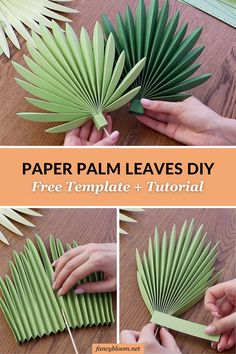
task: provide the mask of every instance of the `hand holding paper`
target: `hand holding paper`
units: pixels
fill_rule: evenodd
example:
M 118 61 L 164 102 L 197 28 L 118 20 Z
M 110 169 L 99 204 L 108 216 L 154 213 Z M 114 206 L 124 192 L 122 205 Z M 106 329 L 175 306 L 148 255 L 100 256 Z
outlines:
M 121 343 L 132 344 L 137 344 L 139 343 L 144 345 L 145 354 L 181 354 L 179 349 L 173 336 L 169 333 L 167 329 L 161 327 L 159 334 L 160 340 L 158 341 L 155 334 L 156 330 L 156 324 L 148 324 L 144 326 L 140 332 L 134 331 L 130 331 L 126 330 L 121 332 L 120 339 Z
M 235 334 L 236 328 L 236 279 L 219 284 L 218 284 L 208 289 L 205 296 L 205 307 L 207 311 L 211 312 L 214 317 L 212 322 L 207 328 L 207 333 L 212 334 L 222 334 L 218 345 L 213 342 L 212 347 L 222 351 L 229 348 L 233 347 L 236 342 Z
M 222 117 L 195 98 L 191 97 L 181 102 L 170 102 L 158 101 L 142 100 L 142 103 L 145 109 L 144 115 L 136 117 L 139 121 L 152 129 L 165 135 L 184 144 L 197 146 L 220 145 L 235 145 L 236 141 L 236 122 L 232 119 Z
M 108 292 L 116 290 L 117 281 L 116 274 L 116 244 L 108 243 L 104 243 L 102 244 L 89 244 L 81 246 L 67 252 L 52 265 L 55 266 L 53 289 L 58 290 L 58 295 L 64 295 L 80 280 L 99 270 L 99 271 L 104 273 L 104 280 L 97 282 L 92 282 L 89 284 L 82 284 L 75 290 L 75 294 Z

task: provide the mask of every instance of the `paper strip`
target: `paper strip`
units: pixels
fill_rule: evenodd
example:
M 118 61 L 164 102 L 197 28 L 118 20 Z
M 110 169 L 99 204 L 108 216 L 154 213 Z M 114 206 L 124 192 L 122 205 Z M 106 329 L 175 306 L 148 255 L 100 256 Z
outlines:
M 181 319 L 178 318 L 161 312 L 155 311 L 152 316 L 151 321 L 152 322 L 164 327 L 183 333 L 200 338 L 211 341 L 216 342 L 218 342 L 220 338 L 220 335 L 209 335 L 205 333 L 206 326 L 192 322 Z

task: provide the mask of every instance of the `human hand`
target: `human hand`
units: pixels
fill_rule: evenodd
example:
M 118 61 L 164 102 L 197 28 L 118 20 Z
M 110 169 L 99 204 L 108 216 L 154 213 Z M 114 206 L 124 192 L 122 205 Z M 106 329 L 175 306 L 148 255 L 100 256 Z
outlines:
M 160 343 L 157 339 L 155 335 L 156 325 L 152 323 L 145 325 L 140 332 L 126 330 L 121 332 L 120 342 L 126 344 L 144 344 L 144 350 L 145 354 L 181 354 L 179 349 L 173 336 L 169 333 L 167 329 L 161 328 L 159 333 L 160 339 Z
M 188 145 L 197 145 L 201 146 L 206 145 L 236 145 L 236 121 L 232 119 L 224 118 L 219 115 L 194 97 L 190 97 L 182 102 L 175 102 L 153 101 L 143 99 L 142 102 L 145 112 L 143 116 L 137 116 L 137 119 L 142 123 L 156 131 L 182 143 Z
M 110 116 L 107 116 L 106 118 L 108 122 L 108 126 L 106 128 L 109 135 L 107 136 L 104 130 L 98 131 L 92 121 L 90 120 L 79 128 L 74 129 L 66 133 L 64 142 L 64 146 L 112 146 L 116 144 L 119 136 L 119 132 L 117 131 L 112 132 L 112 121 Z
M 76 294 L 88 293 L 107 292 L 115 291 L 117 283 L 116 267 L 117 263 L 117 248 L 115 243 L 103 243 L 99 244 L 92 243 L 80 246 L 70 250 L 53 263 L 55 270 L 52 288 L 58 291 L 59 296 L 66 294 L 72 287 L 78 283 L 78 281 L 95 272 L 104 272 L 104 280 L 96 282 L 88 282 L 88 283 L 79 285 L 75 291 Z
M 236 279 L 228 281 L 209 288 L 205 295 L 205 309 L 210 312 L 211 312 L 214 317 L 212 323 L 206 328 L 206 333 L 211 334 L 222 334 L 219 343 L 212 343 L 212 348 L 216 349 L 217 348 L 220 352 L 226 349 L 228 349 L 234 346 L 236 342 L 236 283 Z

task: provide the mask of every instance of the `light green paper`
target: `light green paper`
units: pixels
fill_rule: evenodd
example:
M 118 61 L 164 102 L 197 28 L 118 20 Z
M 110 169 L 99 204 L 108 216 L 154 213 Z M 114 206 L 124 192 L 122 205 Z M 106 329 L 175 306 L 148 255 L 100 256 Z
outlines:
M 233 0 L 181 0 L 182 3 L 188 4 L 193 6 L 209 14 L 209 15 L 213 16 L 230 25 L 236 28 L 236 2 Z
M 46 249 L 44 243 L 40 237 L 36 235 L 37 249 L 31 240 L 27 241 L 23 251 L 19 253 L 13 251 L 13 256 L 14 262 L 10 262 L 10 266 L 12 281 L 7 275 L 5 281 L 0 277 L 0 287 L 2 294 L 2 298 L 0 298 L 0 307 L 17 341 L 22 342 L 59 332 L 64 331 L 66 328 L 61 311 L 63 309 L 67 317 L 70 328 L 104 325 L 111 324 L 114 320 L 112 305 L 112 293 L 88 294 L 75 295 L 73 288 L 65 296 L 58 297 L 57 292 L 52 289 L 52 280 L 53 272 L 52 261 L 54 261 L 63 255 L 64 251 L 78 246 L 76 242 L 70 245 L 63 246 L 60 240 L 56 240 L 51 235 L 49 240 L 51 257 L 50 258 Z M 78 285 L 87 282 L 91 282 L 103 280 L 103 273 L 94 273 L 79 282 Z
M 20 236 L 23 236 L 23 234 L 19 229 L 19 228 L 15 226 L 14 221 L 22 225 L 24 225 L 28 227 L 35 227 L 35 225 L 30 222 L 24 217 L 19 214 L 19 213 L 24 214 L 30 216 L 42 216 L 42 215 L 29 208 L 0 208 L 0 225 L 7 229 L 13 233 Z M 2 233 L 0 233 L 0 241 L 4 242 L 5 244 L 9 245 L 8 241 Z
M 209 341 L 218 342 L 220 338 L 220 335 L 209 335 L 205 333 L 206 327 L 206 326 L 178 318 L 161 312 L 155 311 L 154 312 L 152 316 L 151 321 L 151 322 L 170 329 L 186 334 L 207 340 Z
M 141 212 L 145 210 L 141 208 L 121 208 L 123 209 L 119 209 L 119 224 L 122 220 L 122 222 L 128 222 L 135 223 L 138 221 L 128 216 L 123 213 L 123 211 L 130 212 Z M 125 230 L 120 227 L 119 226 L 119 231 L 120 235 L 126 235 L 128 234 Z
M 108 124 L 103 112 L 113 111 L 126 104 L 136 96 L 141 87 L 129 88 L 141 72 L 145 64 L 145 57 L 136 63 L 125 76 L 123 75 L 125 58 L 124 51 L 115 61 L 115 43 L 112 33 L 109 37 L 106 44 L 102 30 L 98 22 L 95 24 L 92 41 L 85 28 L 81 29 L 80 38 L 77 37 L 71 26 L 67 24 L 65 32 L 53 21 L 52 28 L 52 33 L 44 26 L 40 26 L 40 35 L 33 32 L 32 36 L 35 47 L 28 43 L 27 46 L 32 58 L 24 57 L 29 70 L 16 63 L 12 63 L 16 70 L 26 81 L 16 79 L 19 85 L 30 94 L 40 99 L 26 97 L 27 101 L 38 108 L 48 111 L 48 113 L 28 112 L 18 113 L 19 116 L 25 119 L 40 122 L 66 122 L 46 131 L 53 133 L 65 132 L 82 125 L 92 118 L 95 126 L 99 130 Z
M 180 101 L 192 95 L 184 92 L 206 82 L 211 75 L 205 74 L 192 78 L 192 75 L 199 69 L 200 65 L 192 65 L 202 52 L 203 47 L 193 49 L 201 34 L 202 29 L 198 28 L 194 31 L 186 36 L 187 30 L 187 23 L 179 28 L 180 13 L 176 12 L 172 17 L 169 17 L 169 0 L 165 1 L 164 5 L 160 9 L 158 0 L 151 0 L 149 8 L 146 8 L 145 0 L 139 0 L 137 6 L 136 15 L 133 15 L 129 6 L 127 4 L 125 15 L 117 14 L 116 29 L 106 15 L 102 16 L 101 20 L 105 34 L 107 39 L 112 32 L 115 40 L 117 58 L 124 50 L 126 59 L 124 69 L 127 74 L 132 68 L 142 57 L 146 57 L 145 66 L 141 73 L 134 82 L 132 87 L 142 87 L 131 103 L 130 112 L 138 114 L 143 114 L 144 110 L 141 104 L 141 98 L 145 98 L 155 100 Z
M 207 236 L 203 229 L 203 224 L 195 231 L 194 220 L 192 220 L 189 225 L 186 220 L 178 234 L 174 225 L 170 234 L 164 232 L 161 238 L 156 227 L 155 231 L 154 238 L 149 238 L 148 250 L 141 255 L 136 249 L 137 275 L 137 280 L 140 292 L 151 316 L 156 311 L 168 314 L 178 316 L 182 314 L 192 307 L 203 298 L 205 293 L 208 288 L 216 283 L 219 279 L 221 272 L 215 273 L 214 265 L 217 257 L 217 243 L 213 248 L 210 242 L 206 242 Z
M 0 0 L 0 56 L 3 52 L 10 59 L 10 53 L 9 42 L 12 42 L 16 48 L 20 49 L 20 45 L 17 37 L 15 31 L 19 33 L 26 41 L 32 42 L 31 36 L 26 28 L 28 28 L 38 33 L 40 30 L 39 23 L 48 27 L 51 28 L 52 23 L 51 19 L 62 21 L 71 22 L 71 20 L 58 13 L 77 13 L 78 11 L 60 4 L 61 0 L 36 0 L 38 1 L 30 0 L 7 0 L 9 1 Z M 70 2 L 70 0 L 66 0 L 63 2 Z

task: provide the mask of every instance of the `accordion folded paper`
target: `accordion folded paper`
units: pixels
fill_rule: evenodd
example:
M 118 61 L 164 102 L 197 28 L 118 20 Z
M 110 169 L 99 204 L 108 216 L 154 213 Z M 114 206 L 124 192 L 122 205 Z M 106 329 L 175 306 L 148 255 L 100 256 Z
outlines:
M 186 36 L 187 29 L 188 25 L 186 23 L 177 30 L 180 15 L 179 12 L 169 19 L 169 1 L 166 1 L 160 10 L 157 0 L 151 0 L 149 8 L 147 10 L 144 0 L 139 0 L 135 17 L 128 5 L 123 19 L 120 13 L 117 16 L 116 30 L 106 15 L 102 16 L 103 27 L 107 37 L 111 32 L 114 36 L 118 55 L 124 50 L 126 55 L 125 68 L 125 72 L 129 71 L 141 58 L 146 57 L 146 61 L 144 69 L 132 86 L 134 88 L 141 85 L 141 89 L 131 104 L 130 111 L 141 115 L 144 111 L 140 101 L 141 98 L 165 100 L 170 101 L 180 101 L 192 95 L 184 92 L 197 86 L 205 82 L 211 76 L 208 74 L 203 74 L 193 78 L 189 78 L 199 69 L 200 64 L 193 64 L 203 51 L 204 47 L 202 46 L 195 48 L 194 47 L 202 32 L 202 28 L 198 28 Z
M 149 239 L 148 253 L 144 252 L 141 260 L 138 250 L 136 254 L 137 266 L 137 278 L 140 291 L 144 301 L 152 317 L 152 321 L 156 322 L 162 325 L 162 321 L 158 322 L 158 313 L 154 313 L 156 311 L 173 316 L 179 316 L 200 301 L 208 287 L 213 285 L 219 278 L 221 271 L 214 275 L 214 265 L 217 255 L 216 244 L 213 248 L 210 242 L 206 244 L 206 234 L 203 234 L 203 225 L 196 231 L 194 231 L 194 220 L 188 225 L 186 220 L 182 227 L 178 237 L 177 237 L 175 224 L 168 239 L 166 231 L 160 239 L 157 228 L 155 230 L 154 240 Z M 191 324 L 189 327 L 189 334 L 214 341 L 218 341 L 219 336 L 209 336 L 199 330 Z M 182 327 L 179 321 L 179 326 L 176 330 L 186 333 L 184 323 Z
M 42 216 L 42 215 L 35 211 L 31 209 L 27 208 L 0 208 L 0 225 L 1 225 L 10 231 L 17 235 L 22 236 L 23 236 L 22 232 L 17 228 L 13 222 L 14 221 L 17 223 L 30 227 L 35 227 L 35 225 L 30 222 L 24 217 L 19 214 L 24 214 L 30 216 Z M 0 241 L 1 241 L 6 244 L 9 245 L 8 241 L 2 232 L 0 232 Z
M 226 23 L 236 28 L 236 1 L 234 0 L 179 0 L 180 2 L 191 5 L 207 13 L 212 16 L 217 18 Z
M 8 38 L 16 48 L 20 49 L 20 45 L 15 32 L 16 31 L 27 41 L 32 43 L 32 39 L 26 27 L 38 33 L 40 29 L 39 24 L 40 23 L 50 28 L 52 24 L 51 19 L 70 22 L 70 20 L 56 12 L 73 13 L 78 12 L 75 10 L 67 7 L 60 4 L 61 0 L 21 0 L 0 0 L 0 56 L 3 52 L 8 57 L 10 57 L 10 52 Z M 66 0 L 62 2 L 69 2 Z
M 128 234 L 125 230 L 120 227 L 120 223 L 122 222 L 135 223 L 138 221 L 123 213 L 124 211 L 127 212 L 140 212 L 145 210 L 141 208 L 122 208 L 120 209 L 119 210 L 119 233 L 123 235 L 127 235 Z
M 57 294 L 52 288 L 52 282 L 53 270 L 51 261 L 59 258 L 64 252 L 64 248 L 60 240 L 56 240 L 50 235 L 50 241 L 51 259 L 49 257 L 43 241 L 39 236 L 36 236 L 38 250 L 31 240 L 28 240 L 23 251 L 19 253 L 13 252 L 14 263 L 10 261 L 10 265 L 12 280 L 7 275 L 4 282 L 0 277 L 0 286 L 3 296 L 0 300 L 0 306 L 9 325 L 14 334 L 15 338 L 18 342 L 28 341 L 42 336 L 64 331 L 66 327 L 62 312 L 64 313 L 70 328 L 98 325 L 106 325 L 110 324 L 114 321 L 112 305 L 112 297 L 110 293 L 87 294 L 76 295 L 73 289 L 65 295 L 60 297 Z M 103 279 L 103 273 L 94 273 L 79 283 L 98 281 Z M 77 247 L 77 243 L 74 241 L 72 247 Z M 66 248 L 69 250 L 71 246 L 67 244 Z
M 115 62 L 115 43 L 112 33 L 106 43 L 99 23 L 95 24 L 92 43 L 85 28 L 81 29 L 80 40 L 76 35 L 72 28 L 67 24 L 65 33 L 54 21 L 52 26 L 53 34 L 44 26 L 40 26 L 41 36 L 33 32 L 32 36 L 36 47 L 28 43 L 27 46 L 32 58 L 25 56 L 25 60 L 30 70 L 14 63 L 14 67 L 27 82 L 17 79 L 20 86 L 33 95 L 42 99 L 26 98 L 33 105 L 52 113 L 22 113 L 18 115 L 28 120 L 43 122 L 67 122 L 46 131 L 55 133 L 68 131 L 81 125 L 92 118 L 98 130 L 106 126 L 107 122 L 102 112 L 113 111 L 124 105 L 137 95 L 140 87 L 136 87 L 129 91 L 126 91 L 138 76 L 144 66 L 145 59 L 141 59 L 123 78 L 123 72 L 125 60 L 125 55 L 123 51 Z

